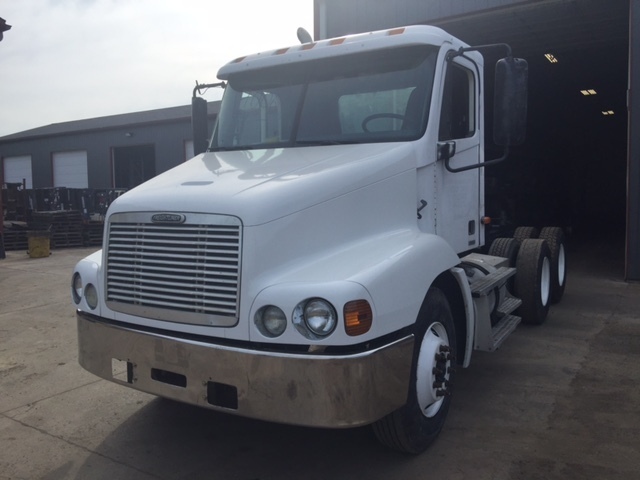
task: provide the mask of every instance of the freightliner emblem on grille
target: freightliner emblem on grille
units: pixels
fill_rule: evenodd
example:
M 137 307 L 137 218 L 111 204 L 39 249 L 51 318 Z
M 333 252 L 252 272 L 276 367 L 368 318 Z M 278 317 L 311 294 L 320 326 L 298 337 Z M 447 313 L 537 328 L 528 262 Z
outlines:
M 154 214 L 151 218 L 152 223 L 184 223 L 186 219 L 185 215 L 176 214 L 162 213 L 160 214 Z

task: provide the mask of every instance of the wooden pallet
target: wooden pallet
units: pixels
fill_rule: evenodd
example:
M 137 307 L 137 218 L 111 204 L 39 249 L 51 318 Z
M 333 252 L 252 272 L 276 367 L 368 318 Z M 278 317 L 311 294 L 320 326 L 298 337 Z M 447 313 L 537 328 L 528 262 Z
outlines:
M 5 228 L 3 234 L 4 247 L 6 251 L 19 251 L 21 250 L 26 251 L 28 248 L 28 242 L 27 231 L 19 229 Z
M 80 211 L 50 211 L 48 212 L 34 212 L 32 215 L 32 221 L 29 228 L 35 230 L 49 231 L 51 240 L 51 248 L 65 248 L 80 247 L 84 246 L 83 233 L 83 220 Z
M 102 246 L 103 234 L 104 226 L 104 222 L 98 222 L 90 221 L 84 223 L 83 228 L 83 238 L 84 246 Z

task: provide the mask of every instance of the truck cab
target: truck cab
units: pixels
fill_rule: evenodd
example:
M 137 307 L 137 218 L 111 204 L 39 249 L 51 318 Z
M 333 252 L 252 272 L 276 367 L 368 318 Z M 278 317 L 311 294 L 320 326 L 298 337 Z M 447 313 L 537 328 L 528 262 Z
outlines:
M 371 424 L 381 442 L 411 454 L 424 450 L 440 431 L 446 418 L 456 367 L 468 367 L 474 349 L 495 350 L 521 319 L 511 312 L 522 306 L 536 324 L 547 314 L 554 265 L 546 240 L 522 240 L 524 275 L 519 281 L 526 305 L 508 287 L 509 278 L 517 275 L 514 239 L 505 240 L 491 256 L 477 253 L 485 245 L 484 178 L 484 142 L 483 55 L 436 27 L 412 26 L 303 44 L 235 59 L 220 69 L 218 76 L 226 85 L 219 116 L 207 151 L 119 197 L 107 212 L 103 250 L 80 261 L 74 271 L 72 295 L 77 312 L 80 364 L 87 370 L 110 381 L 161 396 L 233 414 L 291 424 L 337 428 Z M 516 128 L 526 90 L 515 85 L 523 79 L 508 72 L 495 112 L 502 120 L 493 127 L 506 145 L 523 134 Z

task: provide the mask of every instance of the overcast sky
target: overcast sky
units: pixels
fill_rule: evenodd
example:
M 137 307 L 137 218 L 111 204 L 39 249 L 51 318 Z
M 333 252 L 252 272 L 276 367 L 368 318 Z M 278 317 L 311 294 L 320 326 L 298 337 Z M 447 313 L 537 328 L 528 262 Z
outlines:
M 12 28 L 0 43 L 0 136 L 60 122 L 189 104 L 195 82 L 210 83 L 215 81 L 218 68 L 236 57 L 265 50 L 270 50 L 298 43 L 296 31 L 301 25 L 313 35 L 313 0 L 0 0 L 0 15 Z M 208 100 L 217 99 L 215 91 L 205 95 Z

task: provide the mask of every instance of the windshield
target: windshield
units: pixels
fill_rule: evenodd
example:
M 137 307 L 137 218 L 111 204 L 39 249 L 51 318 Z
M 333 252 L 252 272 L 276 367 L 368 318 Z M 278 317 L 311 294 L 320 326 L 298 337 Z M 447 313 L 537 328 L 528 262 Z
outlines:
M 229 78 L 210 150 L 228 150 L 273 148 L 290 146 L 405 141 L 420 138 L 425 131 L 430 101 L 437 48 L 420 45 L 341 56 L 296 63 L 236 74 Z

